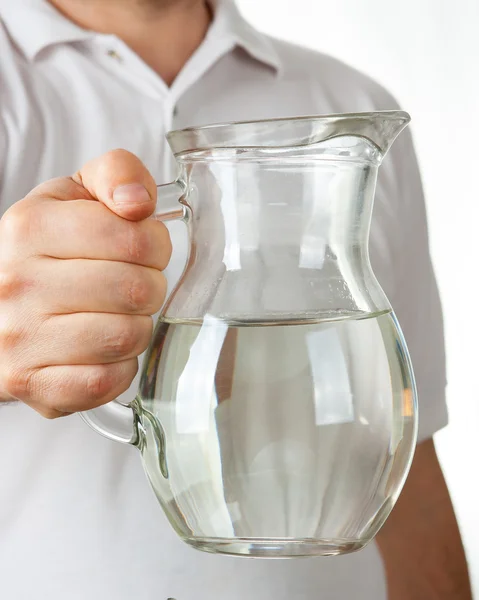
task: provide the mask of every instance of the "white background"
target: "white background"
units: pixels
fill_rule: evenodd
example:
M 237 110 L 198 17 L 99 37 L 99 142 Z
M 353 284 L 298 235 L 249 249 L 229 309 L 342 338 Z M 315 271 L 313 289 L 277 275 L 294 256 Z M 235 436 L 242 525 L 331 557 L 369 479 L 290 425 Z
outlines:
M 413 130 L 427 196 L 432 252 L 445 312 L 448 361 L 448 398 L 450 426 L 435 437 L 442 465 L 450 488 L 466 547 L 475 592 L 479 599 L 479 404 L 477 380 L 479 376 L 479 333 L 477 283 L 479 268 L 479 52 L 479 0 L 403 0 L 397 3 L 375 0 L 238 0 L 238 4 L 247 18 L 259 28 L 275 36 L 331 54 L 372 76 L 389 89 L 413 118 Z

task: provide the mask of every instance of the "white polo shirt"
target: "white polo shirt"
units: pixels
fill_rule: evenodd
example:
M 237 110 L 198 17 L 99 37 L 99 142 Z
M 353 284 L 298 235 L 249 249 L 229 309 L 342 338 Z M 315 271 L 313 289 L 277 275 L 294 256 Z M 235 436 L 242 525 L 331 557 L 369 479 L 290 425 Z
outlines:
M 244 21 L 230 1 L 221 1 L 206 39 L 170 88 L 117 37 L 83 31 L 56 12 L 46 0 L 0 0 L 0 214 L 43 180 L 72 173 L 88 160 L 118 146 L 138 154 L 160 183 L 172 179 L 175 165 L 163 136 L 170 129 L 207 123 L 323 113 L 365 111 L 397 108 L 394 99 L 376 83 L 333 58 L 263 36 Z M 0 405 L 0 597 L 10 600 L 166 600 L 171 597 L 180 600 L 383 600 L 386 596 L 384 573 L 377 548 L 373 543 L 359 553 L 342 557 L 280 561 L 258 561 L 203 554 L 184 545 L 171 529 L 147 484 L 137 451 L 106 440 L 94 433 L 76 416 L 53 422 L 45 420 L 24 405 Z M 370 251 L 374 270 L 396 311 L 410 349 L 418 382 L 420 409 L 420 439 L 425 439 L 446 424 L 444 347 L 441 310 L 428 249 L 424 200 L 410 133 L 401 135 L 381 168 L 371 231 Z M 171 226 L 175 253 L 167 276 L 176 280 L 183 264 L 187 238 L 179 224 Z

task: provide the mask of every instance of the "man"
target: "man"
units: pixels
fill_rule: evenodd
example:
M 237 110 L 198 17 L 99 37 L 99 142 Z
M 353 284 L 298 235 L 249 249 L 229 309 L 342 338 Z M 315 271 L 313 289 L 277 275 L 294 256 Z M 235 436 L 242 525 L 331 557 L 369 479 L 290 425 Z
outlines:
M 165 226 L 145 219 L 154 209 L 155 182 L 171 180 L 174 166 L 163 136 L 170 129 L 213 122 L 320 113 L 363 111 L 395 108 L 395 101 L 375 82 L 330 58 L 266 37 L 247 25 L 229 0 L 208 4 L 203 0 L 0 0 L 0 203 L 0 311 L 0 590 L 8 600 L 54 599 L 187 600 L 386 599 L 397 600 L 465 600 L 471 598 L 465 559 L 451 503 L 435 453 L 431 435 L 446 424 L 444 360 L 440 306 L 429 256 L 423 196 L 410 136 L 404 133 L 381 170 L 371 234 L 372 265 L 398 314 L 414 361 L 420 396 L 420 438 L 411 474 L 396 508 L 374 543 L 359 553 L 337 558 L 294 561 L 249 561 L 198 553 L 180 542 L 164 519 L 146 483 L 137 453 L 98 437 L 76 417 L 54 420 L 58 416 L 103 404 L 128 389 L 136 371 L 136 358 L 144 351 L 151 333 L 151 315 L 158 310 L 165 293 L 164 270 L 172 247 Z M 186 245 L 183 229 L 170 227 L 174 256 L 166 272 L 170 286 L 180 273 Z

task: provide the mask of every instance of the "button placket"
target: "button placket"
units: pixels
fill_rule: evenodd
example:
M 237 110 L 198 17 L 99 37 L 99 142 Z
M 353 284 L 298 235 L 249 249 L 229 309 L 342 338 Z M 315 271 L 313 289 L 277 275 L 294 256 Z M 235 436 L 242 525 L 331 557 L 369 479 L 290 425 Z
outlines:
M 173 129 L 173 120 L 178 112 L 175 100 L 171 95 L 164 101 L 163 113 L 164 131 L 164 136 Z M 176 176 L 176 165 L 174 157 L 168 145 L 165 140 L 164 153 L 162 159 L 163 172 L 169 175 L 169 179 Z
M 159 75 L 152 70 L 139 56 L 120 39 L 113 35 L 99 35 L 96 39 L 96 50 L 100 52 L 105 59 L 107 65 L 115 65 L 117 69 L 121 66 L 121 76 L 132 82 L 137 82 L 139 87 L 150 96 L 163 99 L 169 94 L 169 89 Z

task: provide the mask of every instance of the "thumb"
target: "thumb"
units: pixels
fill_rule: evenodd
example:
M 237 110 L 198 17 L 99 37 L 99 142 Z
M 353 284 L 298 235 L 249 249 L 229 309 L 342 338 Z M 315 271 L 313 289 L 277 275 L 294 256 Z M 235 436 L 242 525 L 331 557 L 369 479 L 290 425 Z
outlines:
M 120 217 L 134 221 L 142 220 L 153 214 L 156 206 L 157 188 L 153 177 L 138 157 L 125 150 L 114 150 L 87 163 L 73 176 L 73 180 L 84 187 L 93 198 L 101 202 Z

